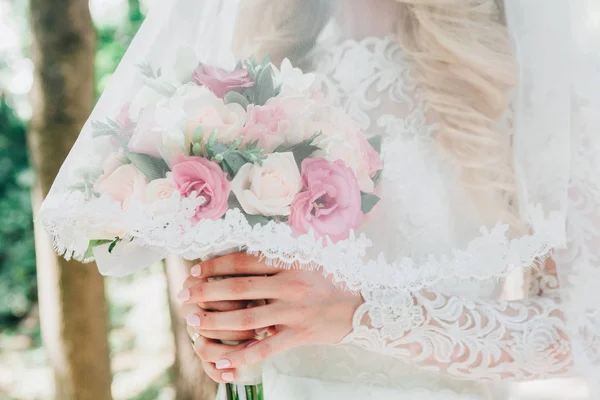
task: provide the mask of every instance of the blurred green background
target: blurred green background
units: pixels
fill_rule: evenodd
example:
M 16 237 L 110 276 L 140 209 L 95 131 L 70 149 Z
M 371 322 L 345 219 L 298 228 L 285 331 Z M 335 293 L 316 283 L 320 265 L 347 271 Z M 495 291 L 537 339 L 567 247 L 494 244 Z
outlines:
M 54 381 L 41 340 L 36 281 L 36 263 L 33 232 L 31 188 L 35 178 L 28 154 L 26 128 L 32 112 L 29 96 L 33 81 L 33 63 L 31 59 L 31 36 L 28 18 L 29 3 L 22 0 L 0 0 L 0 400 L 54 399 Z M 161 264 L 129 279 L 106 279 L 106 288 L 109 307 L 111 358 L 113 377 L 112 389 L 114 398 L 135 400 L 172 399 L 176 397 L 171 368 L 174 360 L 174 347 L 167 304 L 166 285 Z M 129 0 L 91 0 L 90 7 L 97 35 L 95 85 L 97 94 L 101 93 L 143 20 L 151 1 Z M 144 328 L 148 320 L 153 321 L 152 329 Z

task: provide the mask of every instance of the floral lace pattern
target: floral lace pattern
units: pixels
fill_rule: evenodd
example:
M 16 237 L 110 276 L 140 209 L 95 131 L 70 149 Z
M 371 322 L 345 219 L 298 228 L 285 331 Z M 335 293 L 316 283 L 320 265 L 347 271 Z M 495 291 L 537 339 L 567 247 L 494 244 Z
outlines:
M 459 296 L 447 296 L 437 293 L 428 292 L 413 294 L 368 295 L 365 302 L 355 314 L 354 330 L 344 341 L 416 364 L 429 371 L 440 371 L 456 379 L 487 381 L 528 380 L 568 375 L 573 362 L 571 346 L 567 338 L 567 329 L 558 299 L 541 297 L 524 301 L 501 302 L 497 301 L 472 300 Z

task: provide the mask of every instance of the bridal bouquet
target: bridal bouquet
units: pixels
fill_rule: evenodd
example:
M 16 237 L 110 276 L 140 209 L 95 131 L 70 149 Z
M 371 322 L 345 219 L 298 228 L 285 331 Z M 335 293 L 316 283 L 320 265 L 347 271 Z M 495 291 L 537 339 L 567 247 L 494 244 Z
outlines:
M 308 240 L 323 250 L 349 239 L 378 201 L 376 187 L 382 166 L 376 143 L 367 139 L 358 126 L 343 110 L 328 103 L 322 93 L 311 90 L 314 77 L 294 67 L 286 59 L 279 70 L 267 60 L 243 60 L 231 71 L 189 61 L 185 52 L 164 69 L 154 69 L 149 65 L 139 65 L 143 85 L 139 93 L 111 119 L 91 122 L 94 156 L 72 165 L 69 175 L 71 183 L 65 194 L 47 198 L 46 226 L 54 234 L 57 251 L 88 260 L 100 248 L 111 253 L 134 243 L 164 252 L 175 252 L 191 259 L 207 259 L 227 252 L 243 250 L 269 257 L 268 246 L 274 236 L 289 242 Z M 240 382 L 253 385 L 227 387 L 228 398 L 262 399 L 260 380 L 240 373 Z M 277 263 L 282 260 L 272 257 L 270 261 Z M 63 229 L 58 228 L 61 217 Z

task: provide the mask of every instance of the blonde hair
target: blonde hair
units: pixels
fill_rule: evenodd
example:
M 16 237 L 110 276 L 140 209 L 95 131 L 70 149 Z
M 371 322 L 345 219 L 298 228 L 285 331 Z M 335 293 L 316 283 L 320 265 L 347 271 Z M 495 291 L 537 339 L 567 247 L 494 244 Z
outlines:
M 485 213 L 495 220 L 499 218 L 514 226 L 519 225 L 514 198 L 515 184 L 511 158 L 511 144 L 507 126 L 499 123 L 508 107 L 511 88 L 516 85 L 516 64 L 512 53 L 507 30 L 503 20 L 503 10 L 495 0 L 395 0 L 398 4 L 398 37 L 406 52 L 415 62 L 417 75 L 430 110 L 440 129 L 436 133 L 437 141 L 459 168 L 463 182 L 470 190 Z M 237 48 L 259 55 L 270 53 L 274 61 L 287 57 L 298 63 L 314 45 L 319 34 L 332 14 L 331 0 L 246 0 L 242 12 L 244 16 L 237 35 Z

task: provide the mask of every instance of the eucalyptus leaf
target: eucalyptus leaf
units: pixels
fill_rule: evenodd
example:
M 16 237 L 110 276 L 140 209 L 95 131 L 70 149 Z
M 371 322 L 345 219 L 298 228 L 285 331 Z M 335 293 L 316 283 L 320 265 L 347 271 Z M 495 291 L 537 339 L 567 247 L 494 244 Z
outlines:
M 122 124 L 117 121 L 111 119 L 107 119 L 106 122 L 94 121 L 91 122 L 92 132 L 92 137 L 96 138 L 104 136 L 113 136 L 118 143 L 121 147 L 126 148 L 128 143 L 126 137 L 129 132 L 126 132 L 126 128 Z
M 270 67 L 264 67 L 260 73 L 255 84 L 255 96 L 254 100 L 256 104 L 260 105 L 264 105 L 269 99 L 276 96 L 276 93 L 273 80 L 272 71 Z
M 281 146 L 277 147 L 274 151 L 279 153 L 288 152 L 292 153 L 296 162 L 299 167 L 301 166 L 303 160 L 311 156 L 315 152 L 322 149 L 321 148 L 313 144 L 314 140 L 322 134 L 322 132 L 318 132 L 309 138 L 299 143 L 293 145 L 287 146 Z
M 159 69 L 155 72 L 149 63 L 144 63 L 137 66 L 141 69 L 141 71 L 142 75 L 148 78 L 152 79 L 156 79 L 160 78 L 161 74 L 161 70 Z
M 217 154 L 218 154 L 226 152 L 228 149 L 229 151 L 229 146 L 228 146 L 225 144 L 218 142 L 214 144 L 213 149 L 216 155 Z
M 317 146 L 313 145 L 301 145 L 297 146 L 291 151 L 298 166 L 300 169 L 302 163 L 305 159 L 310 157 L 312 154 L 321 149 Z
M 368 139 L 369 144 L 370 144 L 377 153 L 381 153 L 382 139 L 382 137 L 378 135 L 379 136 L 374 136 Z
M 242 153 L 236 152 L 232 152 L 225 155 L 224 158 L 223 163 L 226 164 L 229 169 L 230 177 L 233 178 L 238 173 L 242 166 L 248 163 L 250 161 L 245 157 L 244 157 Z
M 248 99 L 243 95 L 242 94 L 235 91 L 229 91 L 224 98 L 224 102 L 227 104 L 231 104 L 234 103 L 238 104 L 244 108 L 244 109 L 248 109 L 247 108 L 250 103 Z
M 138 153 L 133 153 L 129 152 L 131 153 L 126 153 L 131 163 L 143 173 L 151 180 L 159 179 L 164 178 L 169 170 L 168 166 L 164 160 L 159 158 L 153 157 L 149 155 Z
M 215 146 L 217 143 L 218 132 L 215 130 L 213 130 L 210 135 L 206 145 L 206 150 L 208 158 L 211 159 L 215 156 L 216 152 L 215 150 Z
M 361 192 L 361 202 L 362 206 L 361 207 L 363 214 L 367 214 L 370 213 L 375 206 L 380 200 L 381 199 L 377 196 L 372 194 Z

